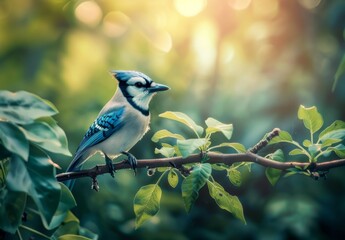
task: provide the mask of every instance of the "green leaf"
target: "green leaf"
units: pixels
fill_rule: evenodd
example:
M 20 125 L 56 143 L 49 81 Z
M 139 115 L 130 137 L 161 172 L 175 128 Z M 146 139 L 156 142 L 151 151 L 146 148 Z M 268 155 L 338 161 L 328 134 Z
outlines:
M 241 220 L 245 225 L 246 223 L 244 216 L 243 209 L 242 205 L 237 196 L 230 195 L 229 193 L 225 191 L 223 187 L 218 183 L 216 182 L 212 182 L 208 181 L 207 184 L 209 191 L 210 195 L 215 201 L 220 208 L 225 210 L 233 214 L 237 218 Z
M 312 145 L 311 141 L 307 139 L 306 138 L 303 142 L 303 145 L 304 147 L 308 147 Z
M 56 211 L 59 204 L 61 188 L 55 177 L 55 169 L 47 157 L 33 151 L 31 154 L 27 163 L 15 156 L 12 159 L 10 163 L 10 169 L 7 176 L 7 186 L 9 190 L 27 193 L 32 198 L 41 214 L 42 221 L 47 226 L 49 226 Z
M 10 191 L 3 187 L 0 191 L 0 229 L 13 234 L 16 232 L 21 221 L 26 203 L 27 196 L 25 192 Z
M 98 235 L 88 229 L 83 227 L 79 227 L 79 235 L 86 237 L 92 240 L 97 240 L 99 239 Z
M 217 163 L 215 164 L 211 164 L 212 168 L 213 169 L 217 171 L 222 171 L 226 170 L 226 172 L 229 168 L 229 166 L 222 163 Z
M 320 133 L 319 136 L 319 141 L 322 142 L 326 141 L 328 139 L 344 139 L 345 137 L 345 122 L 343 121 L 338 120 L 334 122 Z
M 293 142 L 293 140 L 291 136 L 288 132 L 284 131 L 280 131 L 278 136 L 277 136 L 270 140 L 269 144 L 274 144 L 282 142 L 291 142 L 289 143 Z
M 311 155 L 311 156 L 315 156 L 321 149 L 321 144 L 314 144 L 310 146 L 309 145 L 308 150 Z
M 14 191 L 20 192 L 29 193 L 31 185 L 31 181 L 27 166 L 19 157 L 15 156 L 13 156 L 10 162 L 9 171 L 6 177 L 7 186 L 9 190 Z
M 238 187 L 240 186 L 242 182 L 241 177 L 241 172 L 236 169 L 230 168 L 228 171 L 227 175 L 229 179 L 232 184 Z
M 69 156 L 71 155 L 70 151 L 68 149 L 68 143 L 66 135 L 63 129 L 57 125 L 57 122 L 51 117 L 43 117 L 45 118 L 41 118 L 37 121 L 42 121 L 48 124 L 54 131 L 60 143 L 63 150 L 62 151 L 64 155 Z
M 271 184 L 272 185 L 274 186 L 277 183 L 280 178 L 281 174 L 282 171 L 277 169 L 271 168 L 266 168 L 266 169 L 265 173 L 267 178 Z M 267 156 L 270 160 L 271 159 L 281 162 L 284 162 L 284 154 L 282 150 L 280 149 L 279 149 L 274 152 L 274 153 Z
M 277 149 L 274 153 L 268 155 L 267 158 L 275 160 L 280 162 L 284 162 L 285 160 L 283 159 L 285 159 L 283 151 L 281 149 Z
M 157 171 L 162 173 L 167 171 L 170 167 L 159 167 L 155 168 Z
M 182 197 L 184 201 L 185 207 L 187 212 L 190 212 L 191 209 L 199 194 L 198 195 L 199 190 L 203 187 L 210 176 L 212 171 L 212 167 L 209 163 L 206 163 L 202 164 L 196 164 L 190 174 L 190 175 L 185 178 L 182 183 Z
M 175 134 L 165 129 L 161 130 L 160 130 L 155 133 L 151 139 L 154 142 L 158 142 L 160 139 L 165 138 L 173 138 L 181 140 L 182 140 L 186 139 L 181 135 L 179 134 Z
M 139 190 L 136 194 L 134 198 L 134 210 L 136 217 L 136 228 L 140 227 L 143 223 L 152 217 L 157 214 L 160 208 L 160 201 L 162 193 L 162 191 L 160 187 L 156 184 L 151 184 L 141 187 Z
M 198 138 L 196 139 L 178 140 L 177 141 L 177 145 L 180 152 L 183 158 L 185 158 L 187 157 L 199 149 L 200 150 L 202 146 L 204 146 L 207 142 L 207 140 L 203 138 Z
M 321 145 L 321 148 L 323 148 L 333 145 L 333 144 L 338 143 L 342 141 L 342 139 L 334 139 L 330 138 L 328 139 L 327 139 L 324 141 L 323 142 Z
M 305 155 L 305 152 L 299 148 L 298 148 L 291 150 L 289 153 L 289 155 L 293 156 L 296 155 Z
M 63 134 L 63 138 L 61 142 L 60 140 L 61 136 L 59 131 L 57 131 L 51 127 L 48 123 L 40 121 L 36 121 L 30 124 L 24 125 L 23 126 L 23 130 L 27 139 L 34 143 L 34 144 L 47 151 L 50 152 L 61 154 L 68 156 L 71 156 L 71 154 L 66 146 L 67 142 L 65 134 Z
M 33 120 L 37 119 L 41 117 L 50 116 L 57 114 L 58 112 L 54 105 L 48 101 L 41 98 L 34 94 L 23 91 L 15 92 L 15 93 L 8 91 L 0 91 L 0 118 L 4 118 L 12 122 L 21 124 L 25 124 L 33 122 Z
M 93 239 L 89 238 L 83 236 L 71 234 L 65 234 L 67 235 L 63 235 L 57 238 L 57 240 L 91 240 Z
M 338 145 L 334 147 L 331 147 L 327 148 L 326 152 L 330 152 L 332 151 L 340 158 L 345 158 L 345 146 L 341 144 Z
M 81 237 L 85 237 L 82 239 L 88 239 L 97 240 L 98 236 L 94 233 L 84 228 L 80 227 L 79 222 L 79 221 L 72 212 L 68 211 L 67 215 L 63 222 L 50 238 L 53 240 L 55 240 L 67 237 L 67 239 L 74 239 L 75 236 Z
M 232 148 L 239 153 L 245 153 L 246 151 L 246 149 L 242 144 L 238 143 L 222 143 L 220 144 L 212 147 L 209 149 L 214 149 L 224 147 L 228 147 Z
M 69 234 L 77 235 L 79 232 L 80 227 L 78 218 L 70 211 L 69 210 L 66 214 L 65 218 L 63 221 L 63 222 L 57 229 L 51 237 L 52 240 L 57 240 L 59 236 L 60 237 L 66 235 L 71 235 Z
M 323 123 L 323 119 L 321 115 L 315 106 L 307 108 L 302 105 L 300 105 L 298 112 L 298 118 L 303 121 L 305 127 L 310 130 L 312 134 L 313 134 L 319 130 L 322 127 Z
M 168 182 L 171 187 L 174 188 L 176 187 L 179 181 L 178 175 L 177 174 L 174 169 L 171 169 L 168 174 Z
M 158 115 L 161 117 L 177 121 L 184 124 L 193 130 L 197 135 L 198 136 L 202 135 L 202 134 L 204 130 L 201 126 L 197 125 L 190 117 L 183 113 L 180 112 L 176 112 L 168 111 Z
M 300 171 L 291 171 L 291 170 L 285 174 L 284 177 L 284 178 L 289 177 L 296 174 L 300 174 Z
M 344 54 L 342 59 L 338 67 L 334 77 L 334 83 L 333 81 L 332 91 L 334 92 L 335 89 L 338 81 L 341 76 L 345 73 L 345 54 Z
M 61 189 L 61 191 L 59 204 L 57 209 L 52 219 L 52 220 L 48 226 L 45 225 L 46 229 L 50 230 L 55 228 L 59 226 L 65 219 L 69 210 L 77 205 L 74 198 L 72 194 L 68 188 L 63 184 L 59 182 Z
M 173 147 L 161 147 L 160 149 L 156 148 L 155 149 L 155 154 L 162 154 L 164 157 L 169 158 L 174 156 L 175 152 L 175 148 Z
M 295 166 L 294 168 L 290 168 L 286 170 L 288 171 L 284 176 L 284 178 L 289 177 L 296 174 L 302 174 L 300 175 L 311 176 L 310 171 L 305 171 L 307 167 L 303 167 Z
M 233 131 L 233 125 L 231 124 L 225 124 L 213 118 L 208 118 L 205 122 L 208 127 L 206 130 L 206 134 L 211 134 L 217 132 L 222 132 L 225 137 L 229 140 L 231 138 Z
M 14 124 L 10 122 L 2 121 L 0 119 L 0 137 L 1 141 L 0 143 L 9 151 L 17 155 L 26 161 L 28 160 L 29 152 L 29 144 L 25 136 L 21 130 Z

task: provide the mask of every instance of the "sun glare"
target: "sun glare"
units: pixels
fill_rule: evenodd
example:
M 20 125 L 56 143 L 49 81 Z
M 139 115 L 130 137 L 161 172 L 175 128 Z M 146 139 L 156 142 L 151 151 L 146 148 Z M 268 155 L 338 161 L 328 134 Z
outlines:
M 207 4 L 207 0 L 175 0 L 174 3 L 175 7 L 179 14 L 186 17 L 191 17 L 195 16 L 201 12 L 206 6 Z
M 217 52 L 216 51 L 217 34 L 216 29 L 213 24 L 209 21 L 203 21 L 197 25 L 193 34 L 192 46 L 196 57 L 196 65 L 199 69 L 199 73 L 206 74 L 213 68 L 215 61 Z

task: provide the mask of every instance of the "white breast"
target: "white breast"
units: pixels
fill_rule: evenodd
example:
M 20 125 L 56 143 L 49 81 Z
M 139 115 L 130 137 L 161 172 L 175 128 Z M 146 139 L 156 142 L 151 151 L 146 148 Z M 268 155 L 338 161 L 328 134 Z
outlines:
M 120 154 L 121 152 L 130 150 L 144 135 L 148 131 L 149 127 L 150 116 L 145 116 L 140 112 L 128 106 L 125 109 L 123 118 L 120 120 L 124 121 L 124 125 L 116 132 L 106 140 L 98 144 L 93 147 L 95 151 L 99 151 L 104 153 L 111 158 L 114 158 Z

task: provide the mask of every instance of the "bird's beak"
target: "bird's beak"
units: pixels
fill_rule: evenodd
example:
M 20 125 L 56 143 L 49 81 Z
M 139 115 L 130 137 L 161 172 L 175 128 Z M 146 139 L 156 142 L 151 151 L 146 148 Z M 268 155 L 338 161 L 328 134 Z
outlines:
M 168 86 L 161 84 L 153 82 L 149 88 L 148 89 L 149 92 L 152 93 L 161 91 L 165 91 L 171 89 Z

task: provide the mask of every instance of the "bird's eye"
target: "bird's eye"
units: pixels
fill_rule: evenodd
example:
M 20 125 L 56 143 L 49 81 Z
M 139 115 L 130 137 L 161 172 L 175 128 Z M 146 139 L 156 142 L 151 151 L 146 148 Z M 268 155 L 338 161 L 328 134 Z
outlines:
M 140 88 L 144 86 L 143 83 L 139 82 L 136 82 L 135 85 L 136 87 Z

